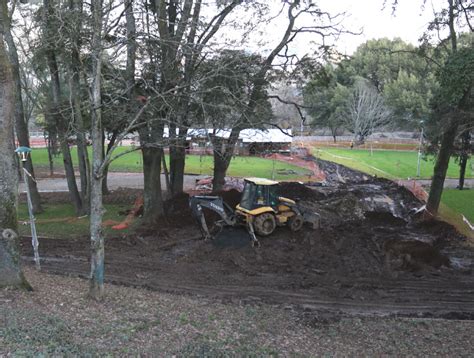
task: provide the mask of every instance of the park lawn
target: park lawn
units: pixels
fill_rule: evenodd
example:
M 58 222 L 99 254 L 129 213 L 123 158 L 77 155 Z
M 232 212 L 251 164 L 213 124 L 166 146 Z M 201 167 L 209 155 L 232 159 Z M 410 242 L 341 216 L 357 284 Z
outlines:
M 459 213 L 464 215 L 470 222 L 474 224 L 474 189 L 466 190 L 448 189 L 444 189 L 442 196 L 442 202 L 449 207 L 453 209 Z
M 44 212 L 35 215 L 36 223 L 36 229 L 38 237 L 49 237 L 61 239 L 75 238 L 89 235 L 89 226 L 90 222 L 88 216 L 77 217 L 72 204 L 46 204 L 44 207 Z M 130 209 L 132 205 L 114 205 L 104 204 L 106 211 L 102 221 L 112 220 L 118 222 L 122 222 L 125 218 L 125 210 Z M 31 231 L 29 223 L 29 218 L 26 203 L 21 203 L 18 209 L 19 231 L 20 235 L 31 236 Z M 132 229 L 116 231 L 107 226 L 104 231 L 106 237 L 125 233 L 129 233 Z
M 318 158 L 334 162 L 374 175 L 385 177 L 392 179 L 400 179 L 415 178 L 417 174 L 417 167 L 418 153 L 415 151 L 397 151 L 377 150 L 369 151 L 371 150 L 328 148 L 313 148 L 313 154 Z M 423 157 L 420 163 L 420 178 L 430 179 L 433 174 L 434 161 L 432 156 L 428 157 Z M 446 177 L 455 178 L 459 177 L 459 166 L 452 157 Z M 474 162 L 471 158 L 467 165 L 466 178 L 474 178 Z
M 255 157 L 233 157 L 227 174 L 231 176 L 242 177 L 257 177 L 272 178 L 272 172 L 275 180 L 293 180 L 305 177 L 310 174 L 309 170 L 290 164 L 273 160 Z M 137 151 L 133 151 L 114 160 L 111 165 L 110 170 L 118 172 L 142 172 L 142 159 L 141 152 Z M 185 173 L 190 174 L 212 175 L 213 169 L 213 160 L 212 156 L 187 155 L 186 160 Z M 46 148 L 33 149 L 32 157 L 35 167 L 48 168 L 48 158 Z M 62 169 L 62 157 L 58 156 L 54 158 L 55 168 Z M 77 167 L 77 157 L 76 148 L 73 146 L 72 151 L 73 162 Z M 118 147 L 116 153 L 123 153 L 131 148 L 129 147 Z M 169 157 L 166 155 L 167 162 L 169 166 Z

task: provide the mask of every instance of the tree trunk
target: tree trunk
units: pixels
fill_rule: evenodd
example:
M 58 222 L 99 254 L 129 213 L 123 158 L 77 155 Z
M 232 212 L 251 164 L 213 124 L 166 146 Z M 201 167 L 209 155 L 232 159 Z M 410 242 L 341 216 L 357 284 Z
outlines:
M 161 148 L 162 166 L 165 179 L 166 187 L 166 191 L 168 195 L 168 196 L 172 196 L 172 195 L 169 172 L 167 167 L 166 158 L 163 148 Z
M 20 267 L 20 253 L 18 237 L 16 233 L 17 229 L 17 215 L 16 210 L 18 183 L 18 170 L 15 159 L 14 148 L 14 133 L 13 129 L 15 97 L 14 90 L 14 85 L 10 65 L 7 56 L 2 35 L 0 33 L 0 204 L 0 287 L 10 286 L 31 289 L 31 287 L 24 277 Z M 6 6 L 6 2 L 0 5 L 1 6 Z M 2 19 L 0 25 L 4 25 Z
M 471 137 L 469 130 L 466 130 L 461 136 L 461 142 L 460 167 L 460 174 L 458 187 L 459 191 L 464 189 L 465 176 L 466 168 L 469 156 L 470 145 L 470 141 Z
M 187 130 L 183 128 L 180 128 L 177 137 L 175 137 L 170 146 L 170 171 L 169 169 L 171 190 L 172 196 L 183 192 L 184 186 L 184 173 L 186 154 L 186 138 Z
M 225 154 L 214 150 L 214 154 L 213 183 L 213 192 L 217 192 L 222 190 L 225 184 L 225 178 L 226 174 L 230 161 L 225 156 Z
M 427 204 L 426 209 L 429 215 L 433 216 L 437 215 L 440 202 L 444 186 L 444 183 L 450 159 L 454 146 L 454 142 L 457 130 L 457 124 L 451 122 L 449 127 L 444 132 L 441 140 L 441 144 L 436 161 Z
M 103 133 L 101 119 L 101 72 L 102 64 L 101 60 L 102 54 L 102 27 L 103 5 L 102 0 L 96 0 L 92 9 L 93 17 L 93 33 L 91 54 L 92 56 L 92 67 L 93 75 L 91 88 L 92 126 L 92 159 L 93 163 L 91 179 L 91 193 L 90 224 L 91 246 L 91 262 L 90 285 L 89 296 L 97 300 L 101 300 L 104 295 L 104 276 L 105 266 L 104 259 L 105 255 L 104 246 L 104 239 L 102 231 L 103 202 L 102 201 L 102 183 L 103 143 L 102 139 Z
M 51 106 L 57 127 L 61 150 L 63 156 L 63 160 L 70 197 L 75 209 L 77 215 L 83 215 L 83 210 L 82 201 L 78 189 L 75 177 L 72 159 L 67 139 L 68 139 L 67 127 L 60 112 L 60 95 L 61 97 L 59 72 L 54 45 L 54 36 L 57 29 L 53 29 L 50 22 L 54 17 L 53 8 L 50 0 L 44 0 L 44 21 L 48 44 L 46 54 L 49 69 L 51 78 L 52 100 L 52 106 Z
M 54 167 L 53 150 L 54 150 L 52 141 L 48 138 L 47 146 L 48 158 L 49 165 L 50 177 L 53 177 L 54 173 Z
M 144 185 L 144 215 L 147 220 L 152 222 L 156 221 L 156 219 L 164 214 L 163 202 L 161 184 L 161 155 L 162 153 L 161 148 L 150 147 L 142 149 L 143 159 Z
M 4 28 L 5 41 L 8 46 L 8 54 L 12 70 L 13 79 L 15 88 L 15 127 L 19 145 L 21 146 L 30 147 L 28 126 L 25 114 L 21 91 L 22 89 L 20 75 L 20 67 L 17 50 L 11 31 L 11 22 L 8 14 L 8 10 L 6 4 L 2 4 L 0 7 L 1 14 L 0 15 Z M 34 213 L 41 213 L 43 210 L 41 204 L 41 200 L 36 183 L 32 178 L 27 177 L 27 182 L 30 192 Z M 24 165 L 25 169 L 35 178 L 32 160 L 30 155 Z
M 81 198 L 84 212 L 89 212 L 90 190 L 90 186 L 89 182 L 90 174 L 90 165 L 87 147 L 86 131 L 82 114 L 82 109 L 80 81 L 81 64 L 80 55 L 81 42 L 80 37 L 82 26 L 82 0 L 70 0 L 69 7 L 71 11 L 76 13 L 74 17 L 75 30 L 71 34 L 71 54 L 70 69 L 71 73 L 70 86 L 73 112 L 75 123 L 77 142 L 77 150 L 81 187 Z
M 238 140 L 240 133 L 240 129 L 234 127 L 231 132 L 228 139 L 211 136 L 212 141 L 214 150 L 214 158 L 213 181 L 213 192 L 221 191 L 225 183 L 225 177 L 226 173 L 231 161 L 235 146 Z

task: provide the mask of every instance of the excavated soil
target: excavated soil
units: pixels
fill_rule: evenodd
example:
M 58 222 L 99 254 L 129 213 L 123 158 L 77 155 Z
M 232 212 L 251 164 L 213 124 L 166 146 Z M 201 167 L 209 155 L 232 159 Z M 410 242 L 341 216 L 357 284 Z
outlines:
M 474 252 L 466 239 L 457 233 L 451 226 L 437 221 L 421 222 L 412 212 L 423 204 L 407 190 L 389 181 L 370 177 L 334 164 L 317 162 L 330 174 L 324 186 L 310 187 L 295 182 L 282 185 L 280 195 L 296 199 L 307 209 L 316 211 L 321 214 L 322 229 L 314 230 L 305 227 L 301 232 L 293 233 L 285 227 L 279 228 L 270 237 L 260 238 L 261 247 L 257 249 L 248 245 L 248 235 L 244 229 L 223 229 L 214 243 L 201 240 L 199 230 L 189 211 L 187 194 L 167 201 L 167 217 L 159 219 L 157 226 L 144 228 L 139 234 L 124 237 L 120 235 L 106 240 L 106 278 L 109 282 L 170 292 L 205 296 L 225 301 L 275 304 L 292 309 L 311 311 L 363 315 L 397 315 L 467 319 L 474 319 Z M 44 239 L 40 242 L 43 269 L 49 272 L 87 277 L 89 270 L 89 239 L 86 237 L 72 240 Z M 240 200 L 240 192 L 232 191 L 221 194 L 229 204 L 234 205 Z M 24 261 L 31 262 L 31 244 L 25 239 L 22 244 Z

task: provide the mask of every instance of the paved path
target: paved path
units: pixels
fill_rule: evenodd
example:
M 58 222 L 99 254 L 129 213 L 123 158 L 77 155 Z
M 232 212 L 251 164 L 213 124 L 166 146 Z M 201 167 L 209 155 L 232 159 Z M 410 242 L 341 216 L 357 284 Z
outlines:
M 413 183 L 413 180 L 416 180 L 417 183 L 424 187 L 429 187 L 431 184 L 431 179 L 413 179 L 409 180 L 399 180 L 402 182 L 409 183 Z M 446 179 L 444 185 L 445 188 L 457 188 L 459 181 L 458 179 Z M 465 188 L 474 188 L 474 179 L 470 178 L 471 179 L 465 179 Z
M 120 187 L 138 189 L 143 189 L 144 184 L 143 173 L 121 173 L 111 172 L 108 176 L 108 186 L 111 191 Z M 66 192 L 68 191 L 66 179 L 64 178 L 44 178 L 36 180 L 40 192 Z M 196 179 L 207 177 L 203 175 L 185 175 L 184 180 L 184 190 L 190 190 L 194 189 Z M 165 179 L 163 174 L 161 180 L 163 190 L 165 188 Z M 24 192 L 24 187 L 22 182 L 20 185 L 20 192 Z M 77 184 L 80 185 L 80 179 L 77 177 Z

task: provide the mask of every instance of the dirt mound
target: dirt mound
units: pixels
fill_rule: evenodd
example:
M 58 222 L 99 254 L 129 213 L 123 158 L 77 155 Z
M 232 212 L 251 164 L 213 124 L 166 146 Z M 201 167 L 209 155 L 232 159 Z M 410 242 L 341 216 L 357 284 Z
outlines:
M 401 269 L 400 270 L 418 271 L 430 267 L 439 268 L 443 266 L 450 267 L 450 261 L 448 257 L 440 253 L 438 249 L 428 243 L 414 240 L 409 241 L 396 239 L 385 242 L 384 247 L 386 254 L 386 261 L 391 270 Z
M 166 223 L 171 226 L 178 227 L 186 225 L 196 224 L 191 212 L 189 205 L 189 200 L 190 196 L 186 193 L 180 193 L 170 198 L 164 202 L 165 217 L 163 218 Z M 162 223 L 163 219 L 158 222 Z
M 219 196 L 223 198 L 224 202 L 226 202 L 231 208 L 235 208 L 240 202 L 241 201 L 242 193 L 235 189 L 229 189 L 231 190 L 221 191 L 211 194 L 214 195 Z
M 305 185 L 297 182 L 281 182 L 279 188 L 278 195 L 297 201 L 301 200 L 310 201 L 314 201 L 319 200 L 324 198 L 325 196 L 324 194 L 313 189 L 312 189 Z

